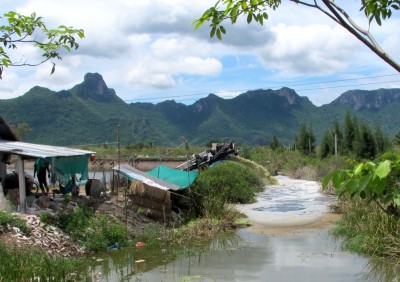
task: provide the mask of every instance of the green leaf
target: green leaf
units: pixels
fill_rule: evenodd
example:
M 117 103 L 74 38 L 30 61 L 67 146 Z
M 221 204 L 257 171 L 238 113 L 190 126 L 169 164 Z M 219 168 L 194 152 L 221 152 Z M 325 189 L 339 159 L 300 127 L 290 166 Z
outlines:
M 346 190 L 348 194 L 352 197 L 355 195 L 358 190 L 359 186 L 359 180 L 351 179 L 346 185 Z
M 223 34 L 226 34 L 226 31 L 224 27 L 222 26 L 220 26 L 220 29 Z
M 210 36 L 211 38 L 214 37 L 216 30 L 216 26 L 213 26 L 212 30 L 211 28 Z
M 205 21 L 199 20 L 198 19 L 196 26 L 195 24 L 194 30 L 197 30 L 204 22 Z M 79 33 L 78 35 L 80 36 Z
M 18 35 L 19 36 L 21 37 L 21 31 L 19 27 L 14 27 L 14 30 Z
M 357 165 L 356 166 L 354 170 L 354 175 L 356 175 L 356 176 L 360 174 L 362 172 L 364 165 L 365 164 L 361 163 Z
M 333 176 L 336 172 L 333 172 L 325 176 L 322 182 L 322 187 L 324 191 L 327 187 Z
M 5 67 L 9 67 L 8 66 L 10 62 L 8 59 L 2 59 L 2 63 Z
M 379 15 L 378 15 L 374 17 L 376 18 L 375 19 L 378 25 L 381 26 L 381 20 Z
M 381 162 L 378 166 L 375 171 L 375 173 L 378 177 L 382 179 L 383 178 L 387 177 L 387 176 L 391 171 L 391 161 L 387 160 L 386 160 L 382 162 Z
M 222 37 L 220 29 L 217 29 L 216 34 L 218 39 L 221 40 L 222 40 Z
M 334 174 L 332 179 L 333 183 L 333 185 L 335 188 L 340 187 L 343 182 L 344 182 L 344 178 L 343 173 L 344 172 L 340 171 Z
M 373 184 L 372 191 L 378 196 L 380 196 L 384 193 L 383 192 L 387 186 L 387 183 L 386 178 L 381 178 L 383 179 L 377 178 L 375 178 L 373 182 Z
M 371 180 L 373 175 L 371 173 L 361 178 L 360 181 L 358 191 L 358 193 L 360 193 L 366 189 L 366 188 L 369 184 Z
M 387 204 L 392 201 L 394 196 L 391 194 L 390 194 L 386 196 L 383 201 L 385 205 L 386 204 Z
M 247 17 L 247 22 L 248 24 L 251 23 L 252 19 L 252 15 L 253 17 L 252 13 L 249 13 Z

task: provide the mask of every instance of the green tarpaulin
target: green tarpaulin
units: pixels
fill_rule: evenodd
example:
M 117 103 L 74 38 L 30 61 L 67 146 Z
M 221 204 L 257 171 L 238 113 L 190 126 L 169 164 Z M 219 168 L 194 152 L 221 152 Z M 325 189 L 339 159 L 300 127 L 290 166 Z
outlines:
M 88 179 L 88 169 L 89 155 L 79 155 L 75 156 L 59 157 L 52 158 L 40 159 L 45 162 L 46 162 L 52 166 L 52 173 L 56 173 L 56 178 L 61 183 L 65 185 L 72 177 L 76 175 L 80 175 L 80 180 L 84 180 Z
M 191 172 L 175 169 L 169 168 L 161 165 L 150 171 L 146 172 L 148 174 L 152 176 L 167 182 L 172 183 L 178 186 L 182 189 L 189 187 L 194 181 L 198 174 L 196 171 L 189 171 Z

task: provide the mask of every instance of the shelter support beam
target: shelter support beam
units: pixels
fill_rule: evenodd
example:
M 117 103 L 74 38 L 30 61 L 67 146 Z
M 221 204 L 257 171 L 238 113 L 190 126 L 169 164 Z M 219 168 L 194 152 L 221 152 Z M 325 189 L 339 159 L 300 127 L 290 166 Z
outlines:
M 18 172 L 19 190 L 20 210 L 18 210 L 22 213 L 26 213 L 26 191 L 25 178 L 24 165 L 24 161 L 21 156 L 18 155 L 16 166 L 17 174 Z

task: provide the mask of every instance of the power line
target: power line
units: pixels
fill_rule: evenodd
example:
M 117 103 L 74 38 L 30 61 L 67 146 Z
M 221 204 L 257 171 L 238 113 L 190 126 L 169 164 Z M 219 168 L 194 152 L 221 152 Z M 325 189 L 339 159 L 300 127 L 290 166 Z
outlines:
M 400 80 L 396 80 L 394 81 L 376 82 L 367 83 L 361 84 L 347 85 L 331 86 L 314 88 L 304 89 L 299 89 L 294 91 L 304 91 L 313 90 L 330 89 L 346 87 L 362 86 L 367 85 L 380 84 L 387 83 L 400 82 Z
M 315 82 L 295 84 L 284 86 L 266 87 L 269 89 L 276 89 L 284 87 L 290 87 L 311 85 L 332 83 L 336 83 L 340 82 L 349 81 L 363 80 L 367 79 L 376 78 L 388 77 L 399 76 L 400 74 L 389 74 L 387 75 L 371 76 L 356 78 L 345 79 Z M 293 89 L 298 92 L 303 91 L 318 90 L 339 88 L 348 87 L 354 87 L 367 85 L 400 82 L 400 81 L 396 80 L 395 81 L 391 81 L 373 82 L 369 83 L 340 85 L 338 86 L 327 86 L 314 88 L 300 89 Z M 197 94 L 185 94 L 169 96 L 153 97 L 137 99 L 130 99 L 124 100 L 125 102 L 140 101 L 147 101 L 165 99 L 204 96 L 212 93 L 199 93 Z M 225 92 L 241 92 L 243 93 L 249 91 L 256 90 L 254 89 L 242 89 L 238 90 L 234 90 L 215 92 L 214 94 Z M 179 99 L 179 101 L 189 101 L 195 99 Z M 228 95 L 224 97 L 234 97 L 238 95 Z

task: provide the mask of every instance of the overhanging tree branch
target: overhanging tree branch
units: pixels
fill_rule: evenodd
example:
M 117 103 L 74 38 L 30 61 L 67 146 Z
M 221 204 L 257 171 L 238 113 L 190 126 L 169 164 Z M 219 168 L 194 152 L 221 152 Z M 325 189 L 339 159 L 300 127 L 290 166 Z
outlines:
M 267 9 L 277 10 L 282 0 L 218 0 L 214 6 L 205 11 L 201 17 L 194 21 L 196 29 L 207 21 L 210 22 L 211 31 L 210 38 L 215 36 L 221 40 L 222 34 L 226 34 L 226 31 L 222 24 L 225 20 L 230 20 L 233 25 L 239 16 L 247 16 L 247 22 L 255 21 L 262 25 L 264 20 L 268 20 Z M 318 10 L 343 27 L 359 40 L 384 61 L 400 73 L 400 65 L 382 49 L 373 36 L 368 30 L 362 28 L 349 16 L 345 10 L 340 7 L 332 0 L 289 0 L 290 2 Z M 381 26 L 381 20 L 389 19 L 393 12 L 400 10 L 400 0 L 391 1 L 383 0 L 361 0 L 361 10 L 364 11 L 366 16 L 370 21 L 375 20 Z M 322 2 L 327 9 L 322 7 Z
M 387 63 L 399 72 L 400 72 L 400 65 L 392 58 L 386 53 L 383 50 L 376 41 L 370 32 L 358 26 L 345 11 L 332 1 L 328 0 L 321 0 L 325 5 L 332 13 L 337 20 L 338 23 L 352 34 L 371 50 Z M 340 14 L 344 16 L 348 22 L 346 22 Z

